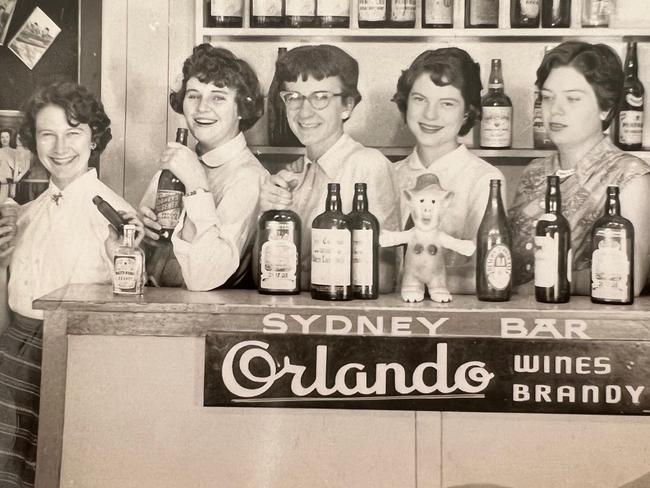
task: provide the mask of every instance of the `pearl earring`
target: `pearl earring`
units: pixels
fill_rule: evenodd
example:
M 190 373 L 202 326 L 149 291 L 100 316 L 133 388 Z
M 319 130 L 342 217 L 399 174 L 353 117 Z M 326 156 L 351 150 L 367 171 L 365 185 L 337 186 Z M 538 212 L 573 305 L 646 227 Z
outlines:
M 90 146 L 91 151 L 94 151 L 97 147 L 96 143 L 94 142 L 92 142 Z

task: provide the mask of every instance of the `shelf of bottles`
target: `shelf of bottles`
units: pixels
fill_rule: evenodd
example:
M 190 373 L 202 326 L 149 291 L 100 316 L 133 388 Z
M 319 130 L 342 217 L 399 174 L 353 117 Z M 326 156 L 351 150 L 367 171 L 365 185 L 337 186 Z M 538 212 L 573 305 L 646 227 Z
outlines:
M 613 0 L 424 0 L 319 0 L 238 0 L 196 0 L 196 43 L 220 38 L 236 39 L 290 39 L 332 37 L 344 40 L 374 40 L 381 38 L 400 40 L 436 38 L 440 39 L 495 40 L 508 41 L 576 38 L 642 40 L 650 38 L 650 29 L 639 21 L 633 27 L 618 24 L 614 20 L 610 23 L 606 8 Z M 319 12 L 320 5 L 332 4 L 340 11 Z M 223 10 L 235 6 L 234 11 Z M 533 11 L 526 11 L 526 5 Z

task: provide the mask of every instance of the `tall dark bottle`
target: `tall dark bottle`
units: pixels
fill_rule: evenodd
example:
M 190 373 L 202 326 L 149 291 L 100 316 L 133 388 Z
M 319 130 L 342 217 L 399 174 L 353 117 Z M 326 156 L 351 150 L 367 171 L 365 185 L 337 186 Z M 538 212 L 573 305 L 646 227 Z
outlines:
M 297 147 L 302 145 L 291 130 L 287 121 L 286 108 L 284 103 L 279 96 L 279 90 L 277 84 L 277 79 L 275 75 L 269 88 L 269 97 L 267 101 L 268 133 L 270 145 L 284 147 Z M 278 47 L 278 61 L 287 53 L 287 47 Z
M 512 238 L 501 195 L 501 181 L 493 178 L 490 182 L 490 193 L 487 206 L 477 234 L 476 289 L 478 299 L 484 301 L 508 301 L 511 295 L 512 287 L 512 257 L 511 252 Z
M 619 188 L 615 186 L 608 186 L 605 205 L 605 214 L 595 222 L 592 231 L 591 299 L 593 303 L 630 304 L 634 302 L 634 228 L 632 223 L 627 219 L 621 216 L 619 197 Z
M 491 70 L 488 85 L 488 93 L 482 98 L 481 103 L 482 116 L 480 124 L 480 144 L 482 148 L 491 149 L 502 149 L 511 147 L 512 141 L 512 120 L 513 112 L 512 103 L 510 99 L 505 93 L 500 59 L 492 59 L 491 64 Z
M 570 227 L 568 222 L 561 212 L 560 180 L 558 176 L 553 175 L 547 177 L 547 188 L 545 205 L 546 213 L 540 217 L 537 223 L 534 241 L 534 274 L 535 294 L 537 301 L 548 303 L 564 303 L 570 301 L 572 258 Z
M 243 8 L 243 0 L 204 0 L 204 4 L 203 8 L 204 14 L 204 27 L 215 27 L 238 28 L 242 28 Z
M 351 233 L 348 219 L 341 211 L 340 185 L 336 183 L 329 183 L 324 212 L 316 217 L 312 224 L 311 249 L 311 295 L 313 299 L 328 300 L 352 300 L 351 271 Z
M 453 0 L 422 0 L 422 27 L 427 28 L 453 28 L 453 8 L 454 4 Z
M 329 28 L 348 28 L 350 24 L 350 4 L 349 0 L 317 0 L 317 16 L 319 26 Z
M 263 294 L 299 294 L 301 286 L 300 280 L 301 272 L 300 268 L 301 258 L 301 221 L 298 215 L 290 210 L 269 210 L 260 215 L 258 233 L 258 291 Z
M 570 27 L 571 11 L 571 0 L 542 0 L 542 28 L 566 28 Z
M 355 183 L 355 192 L 353 200 L 352 212 L 348 214 L 349 223 L 352 234 L 352 281 L 353 297 L 360 299 L 374 299 L 378 298 L 379 262 L 379 223 L 375 216 L 368 209 L 368 203 L 366 191 L 367 187 L 366 183 Z
M 250 23 L 252 28 L 273 28 L 282 27 L 284 22 L 283 13 L 283 0 L 251 0 L 250 4 L 251 6 L 251 16 Z
M 465 27 L 472 28 L 494 28 L 498 27 L 499 11 L 499 0 L 465 0 Z
M 124 236 L 124 226 L 128 223 L 113 207 L 100 196 L 97 195 L 93 197 L 92 201 L 96 206 L 98 210 L 116 230 L 119 236 Z
M 642 149 L 643 124 L 644 100 L 644 88 L 638 77 L 637 48 L 637 42 L 628 42 L 625 64 L 624 96 L 615 126 L 615 142 L 617 146 L 624 150 L 632 151 Z
M 510 14 L 511 28 L 530 28 L 539 27 L 540 21 L 540 4 L 541 0 L 511 0 Z
M 157 191 L 155 206 L 154 210 L 157 216 L 157 221 L 162 227 L 159 233 L 160 240 L 169 241 L 179 220 L 182 209 L 182 199 L 185 193 L 185 186 L 171 171 L 164 169 L 160 174 Z M 183 128 L 178 128 L 176 135 L 176 142 L 187 145 L 188 130 Z

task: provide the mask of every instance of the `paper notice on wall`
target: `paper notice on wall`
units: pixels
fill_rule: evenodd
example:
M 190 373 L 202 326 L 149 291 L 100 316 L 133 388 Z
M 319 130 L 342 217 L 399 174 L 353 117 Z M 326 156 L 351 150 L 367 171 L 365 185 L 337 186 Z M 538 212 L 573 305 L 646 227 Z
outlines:
M 0 45 L 3 45 L 15 8 L 17 0 L 0 0 Z
M 51 20 L 41 9 L 37 7 L 21 27 L 8 45 L 9 49 L 17 55 L 30 70 L 36 65 L 54 41 L 61 31 L 58 25 Z

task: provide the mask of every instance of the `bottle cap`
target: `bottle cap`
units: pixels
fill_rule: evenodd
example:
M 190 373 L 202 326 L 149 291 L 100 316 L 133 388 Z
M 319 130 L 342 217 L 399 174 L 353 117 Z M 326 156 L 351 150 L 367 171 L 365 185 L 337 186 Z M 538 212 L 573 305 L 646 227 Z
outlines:
M 93 204 L 98 205 L 104 201 L 103 198 L 98 195 L 96 195 L 92 200 Z

